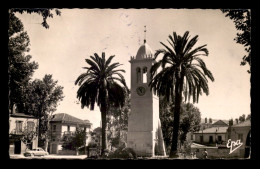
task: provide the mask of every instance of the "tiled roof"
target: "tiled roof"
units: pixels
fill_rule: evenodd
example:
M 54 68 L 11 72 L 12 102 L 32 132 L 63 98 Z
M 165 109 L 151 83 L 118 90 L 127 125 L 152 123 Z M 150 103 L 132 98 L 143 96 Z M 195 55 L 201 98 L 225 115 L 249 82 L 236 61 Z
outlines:
M 31 118 L 37 118 L 35 116 L 22 113 L 14 113 L 9 115 L 12 117 L 18 117 Z
M 231 127 L 240 127 L 251 126 L 251 120 L 247 120 L 245 121 L 234 125 Z
M 219 120 L 214 123 L 211 125 L 229 125 L 227 123 L 222 120 Z
M 203 133 L 226 133 L 228 128 L 229 127 L 210 127 L 212 128 L 208 128 L 204 130 L 203 129 Z M 201 129 L 200 131 L 196 132 L 193 133 L 202 133 Z
M 229 122 L 229 120 L 216 119 L 212 119 L 212 123 L 210 124 L 213 124 L 219 121 L 221 121 L 225 123 L 226 124 L 230 123 Z M 201 124 L 205 123 L 205 118 L 201 118 Z M 209 123 L 209 117 L 207 120 L 207 123 Z
M 85 120 L 86 121 L 77 118 L 68 114 L 64 113 L 60 113 L 58 114 L 54 114 L 52 120 L 51 118 L 51 122 L 57 122 L 66 123 L 81 124 L 91 124 L 90 122 Z

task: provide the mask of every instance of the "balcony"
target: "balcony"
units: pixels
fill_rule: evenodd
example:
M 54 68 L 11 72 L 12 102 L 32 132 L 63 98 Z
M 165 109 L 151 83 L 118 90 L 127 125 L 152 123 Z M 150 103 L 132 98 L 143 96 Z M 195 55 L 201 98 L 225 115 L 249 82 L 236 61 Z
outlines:
M 9 134 L 14 135 L 23 135 L 23 131 L 21 130 L 14 129 L 12 130 L 11 130 Z
M 63 134 L 63 136 L 73 136 L 75 133 L 75 131 L 64 131 Z

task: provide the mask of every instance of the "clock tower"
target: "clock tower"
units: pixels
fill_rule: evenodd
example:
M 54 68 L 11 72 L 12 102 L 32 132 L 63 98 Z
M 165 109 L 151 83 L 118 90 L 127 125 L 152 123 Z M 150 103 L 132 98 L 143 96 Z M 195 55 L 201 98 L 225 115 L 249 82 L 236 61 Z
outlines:
M 149 82 L 150 84 L 151 78 L 150 71 L 151 67 L 155 61 L 153 53 L 151 49 L 144 39 L 144 44 L 140 46 L 140 47 L 135 57 L 131 55 L 131 60 L 129 61 L 131 64 L 131 111 L 128 120 L 127 145 L 127 147 L 134 149 L 138 156 L 146 156 L 151 157 L 157 155 L 165 155 L 165 149 L 159 116 L 159 98 L 150 91 Z

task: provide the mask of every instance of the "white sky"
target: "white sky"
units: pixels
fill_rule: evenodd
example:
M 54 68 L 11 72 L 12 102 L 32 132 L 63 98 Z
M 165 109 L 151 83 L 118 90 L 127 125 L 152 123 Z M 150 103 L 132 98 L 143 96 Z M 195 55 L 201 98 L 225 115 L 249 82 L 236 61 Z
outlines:
M 147 42 L 153 51 L 163 48 L 159 41 L 167 43 L 168 35 L 174 31 L 181 35 L 186 31 L 189 31 L 191 36 L 199 35 L 199 40 L 197 46 L 206 44 L 209 51 L 209 56 L 203 58 L 208 67 L 214 75 L 215 81 L 209 83 L 210 94 L 201 96 L 199 102 L 196 106 L 201 110 L 202 117 L 227 120 L 231 118 L 238 118 L 241 114 L 250 114 L 250 74 L 247 73 L 248 66 L 240 66 L 241 59 L 245 54 L 243 46 L 237 43 L 233 40 L 236 36 L 237 31 L 235 28 L 234 23 L 219 10 L 183 9 L 61 9 L 61 16 L 55 16 L 47 19 L 50 29 L 46 29 L 41 26 L 42 17 L 36 14 L 16 14 L 21 19 L 30 38 L 31 49 L 29 53 L 35 61 L 39 63 L 39 67 L 36 71 L 33 78 L 42 78 L 46 74 L 53 74 L 53 79 L 58 80 L 58 84 L 64 87 L 64 93 L 65 97 L 58 107 L 56 113 L 66 113 L 82 119 L 87 119 L 92 122 L 94 128 L 99 126 L 101 117 L 98 106 L 93 112 L 86 108 L 81 109 L 80 104 L 76 104 L 76 94 L 78 87 L 74 85 L 76 78 L 86 70 L 81 68 L 87 66 L 85 59 L 97 52 L 100 56 L 103 51 L 107 57 L 111 55 L 117 55 L 112 61 L 122 63 L 121 68 L 126 69 L 125 78 L 130 89 L 130 56 L 135 56 L 144 38 L 144 25 L 146 25 L 147 31 L 146 36 Z

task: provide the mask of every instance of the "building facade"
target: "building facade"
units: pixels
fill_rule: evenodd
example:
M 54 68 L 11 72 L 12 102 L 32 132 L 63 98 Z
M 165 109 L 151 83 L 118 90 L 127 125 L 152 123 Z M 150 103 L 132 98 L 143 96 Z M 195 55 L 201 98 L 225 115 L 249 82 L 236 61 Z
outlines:
M 226 144 L 227 138 L 227 131 L 228 127 L 210 127 L 212 128 L 207 128 L 207 129 L 196 132 L 194 132 L 194 137 L 195 135 L 194 142 L 201 144 L 210 145 L 210 144 L 214 145 L 219 144 Z
M 251 121 L 250 119 L 243 122 L 230 126 L 228 130 L 228 139 L 230 139 L 230 141 L 236 142 L 239 140 L 242 145 L 236 150 L 229 155 L 229 156 L 241 158 L 250 158 L 251 152 Z
M 52 154 L 63 154 L 64 152 L 68 153 L 72 153 L 68 151 L 62 151 L 62 145 L 65 139 L 69 137 L 73 136 L 78 126 L 86 131 L 86 141 L 85 143 L 87 146 L 91 139 L 90 131 L 92 131 L 92 123 L 91 123 L 87 120 L 82 120 L 67 114 L 63 113 L 60 113 L 58 114 L 53 115 L 52 119 L 50 122 L 50 136 L 49 153 Z
M 38 138 L 37 134 L 38 122 L 39 124 L 38 119 L 31 115 L 27 115 L 27 114 L 13 112 L 13 114 L 10 114 L 9 121 L 9 154 L 22 154 L 28 149 L 33 149 L 38 147 Z

